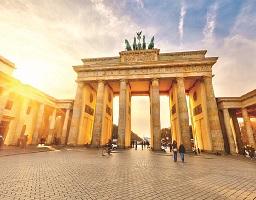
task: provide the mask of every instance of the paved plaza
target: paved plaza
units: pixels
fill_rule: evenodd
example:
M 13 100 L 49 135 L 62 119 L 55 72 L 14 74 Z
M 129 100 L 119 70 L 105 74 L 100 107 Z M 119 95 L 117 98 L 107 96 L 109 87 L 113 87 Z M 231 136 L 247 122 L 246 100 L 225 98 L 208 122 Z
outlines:
M 5 200 L 10 199 L 14 200 L 23 199 L 101 199 L 169 199 L 234 199 L 238 200 L 243 199 L 256 199 L 256 162 L 244 159 L 227 156 L 204 155 L 198 156 L 186 156 L 186 160 L 184 164 L 182 162 L 174 163 L 169 153 L 155 153 L 148 150 L 130 150 L 113 153 L 113 156 L 102 156 L 100 150 L 89 150 L 76 148 L 29 154 L 24 154 L 0 157 L 0 199 Z

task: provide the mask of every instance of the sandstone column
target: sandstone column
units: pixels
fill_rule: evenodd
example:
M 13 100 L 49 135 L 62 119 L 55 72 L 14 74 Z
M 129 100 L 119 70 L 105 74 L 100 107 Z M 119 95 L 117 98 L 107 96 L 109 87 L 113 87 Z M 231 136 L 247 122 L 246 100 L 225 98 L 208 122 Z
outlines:
M 42 125 L 44 113 L 44 106 L 45 108 L 44 104 L 40 104 L 37 115 L 36 123 L 34 133 L 33 132 L 32 144 L 38 144 L 39 140 L 38 135 L 39 137 L 39 132 Z
M 50 120 L 49 133 L 47 139 L 47 144 L 52 144 L 53 142 L 53 138 L 55 129 L 56 115 L 57 110 L 55 107 L 51 116 L 50 115 Z
M 80 119 L 81 119 L 82 107 L 82 97 L 83 93 L 84 83 L 80 82 L 77 85 L 76 97 L 75 98 L 73 109 L 73 113 L 72 118 L 69 135 L 68 140 L 68 145 L 76 145 L 77 143 L 77 139 L 79 131 Z
M 241 154 L 244 152 L 242 151 L 243 145 L 241 135 L 241 133 L 239 125 L 237 118 L 236 113 L 233 109 L 230 113 L 234 127 L 236 138 L 237 146 L 239 154 Z
M 103 111 L 104 99 L 104 95 L 105 85 L 103 81 L 99 81 L 98 83 L 97 92 L 96 100 L 95 115 L 93 130 L 92 137 L 92 146 L 94 147 L 98 147 L 102 144 L 100 144 L 101 139 L 103 116 Z
M 1 122 L 3 115 L 4 109 L 5 111 L 5 106 L 9 96 L 9 93 L 8 92 L 4 90 L 4 91 L 1 96 L 0 101 L 0 122 Z
M 151 137 L 151 141 L 153 149 L 154 150 L 161 150 L 161 134 L 160 115 L 160 104 L 159 85 L 159 80 L 157 79 L 153 79 L 151 83 L 150 99 L 151 109 L 150 115 L 151 119 L 151 130 L 152 132 Z
M 178 114 L 180 130 L 181 138 L 181 142 L 185 147 L 186 151 L 191 151 L 192 147 L 191 146 L 191 136 L 189 126 L 189 118 L 187 106 L 185 89 L 184 80 L 185 79 L 180 77 L 176 79 L 177 83 L 177 96 L 178 102 L 177 100 L 178 106 Z
M 236 147 L 235 142 L 232 131 L 230 123 L 230 117 L 229 112 L 227 108 L 224 108 L 223 110 L 224 120 L 226 131 L 228 139 L 230 152 L 232 154 L 236 154 Z
M 63 125 L 61 139 L 61 144 L 65 144 L 66 140 L 67 132 L 68 120 L 69 122 L 70 109 L 67 109 L 65 115 L 64 124 Z
M 203 115 L 205 122 L 205 126 L 206 126 L 205 128 L 207 132 L 208 133 L 204 133 L 207 134 L 207 141 L 209 145 L 209 149 L 206 150 L 211 151 L 213 150 L 212 139 L 212 137 L 210 132 L 210 128 L 208 116 L 207 109 L 207 101 L 205 85 L 203 80 L 201 78 L 200 82 L 201 90 L 202 106 L 203 110 Z
M 120 83 L 119 104 L 119 113 L 118 130 L 118 146 L 122 148 L 125 148 L 125 139 L 126 126 L 127 118 L 126 113 L 127 104 L 126 106 L 127 100 L 127 81 L 125 80 L 121 80 Z
M 253 132 L 251 124 L 249 114 L 248 116 L 248 112 L 246 108 L 242 108 L 242 116 L 244 121 L 244 125 L 245 127 L 248 140 L 249 145 L 250 145 L 255 148 L 256 147 L 254 139 Z
M 207 101 L 207 111 L 210 129 L 210 134 L 212 139 L 213 151 L 217 152 L 219 151 L 223 152 L 224 150 L 224 142 L 220 124 L 218 113 L 218 110 L 214 93 L 212 82 L 212 77 L 206 77 L 202 78 L 204 79 L 205 88 Z
M 15 120 L 16 122 L 16 127 L 9 133 L 12 133 L 12 144 L 17 144 L 18 138 L 20 138 L 23 127 L 25 123 L 25 118 L 28 106 L 30 101 L 29 99 L 24 97 L 20 97 L 20 99 L 15 99 L 16 101 L 20 101 L 20 107 L 19 105 L 17 111 L 16 109 L 17 115 Z M 27 130 L 25 130 L 24 134 L 27 134 Z

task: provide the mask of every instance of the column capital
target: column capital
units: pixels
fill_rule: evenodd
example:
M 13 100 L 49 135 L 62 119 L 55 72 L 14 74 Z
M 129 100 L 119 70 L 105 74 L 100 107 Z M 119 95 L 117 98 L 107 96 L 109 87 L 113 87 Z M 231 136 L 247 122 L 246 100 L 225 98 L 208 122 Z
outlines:
M 83 87 L 84 86 L 84 82 L 79 81 L 78 83 L 77 81 L 77 86 L 79 87 Z
M 154 86 L 159 86 L 159 78 L 153 78 L 151 81 L 151 85 Z
M 214 76 L 202 76 L 203 81 L 212 81 L 212 77 Z
M 176 79 L 174 80 L 179 81 L 183 81 L 184 79 L 184 77 L 176 77 Z
M 128 80 L 126 79 L 120 79 L 120 82 L 123 82 L 128 83 Z
M 152 78 L 151 80 L 152 82 L 155 81 L 159 81 L 159 78 Z

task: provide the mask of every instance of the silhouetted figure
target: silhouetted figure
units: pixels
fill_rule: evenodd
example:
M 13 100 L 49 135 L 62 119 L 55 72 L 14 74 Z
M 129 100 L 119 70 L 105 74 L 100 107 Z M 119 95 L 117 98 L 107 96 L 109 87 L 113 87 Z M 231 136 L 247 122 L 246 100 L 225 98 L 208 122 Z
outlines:
M 137 141 L 135 139 L 135 150 L 137 150 Z
M 177 154 L 178 150 L 177 147 L 177 143 L 174 139 L 172 146 L 173 152 L 173 156 L 174 162 L 177 162 Z
M 141 144 L 142 149 L 143 151 L 144 142 L 142 139 Z
M 4 142 L 4 139 L 2 134 L 0 132 L 0 148 L 1 148 Z
M 179 151 L 182 162 L 184 162 L 184 160 L 185 148 L 183 144 L 180 144 L 179 149 Z
M 170 153 L 172 150 L 172 145 L 173 144 L 169 143 Z

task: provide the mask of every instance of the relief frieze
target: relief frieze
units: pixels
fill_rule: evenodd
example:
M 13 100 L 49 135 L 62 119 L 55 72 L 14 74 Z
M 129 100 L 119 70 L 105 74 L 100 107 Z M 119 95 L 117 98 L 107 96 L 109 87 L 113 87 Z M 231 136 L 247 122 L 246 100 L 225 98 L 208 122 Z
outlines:
M 90 79 L 90 77 L 94 78 L 100 77 L 106 77 L 106 80 L 108 76 L 112 77 L 116 77 L 126 75 L 144 75 L 163 74 L 182 73 L 186 72 L 187 73 L 192 72 L 190 73 L 199 72 L 211 72 L 211 66 L 185 66 L 179 67 L 181 66 L 176 66 L 156 67 L 144 69 L 121 69 L 123 70 L 117 69 L 109 70 L 80 72 L 77 77 L 81 78 Z

